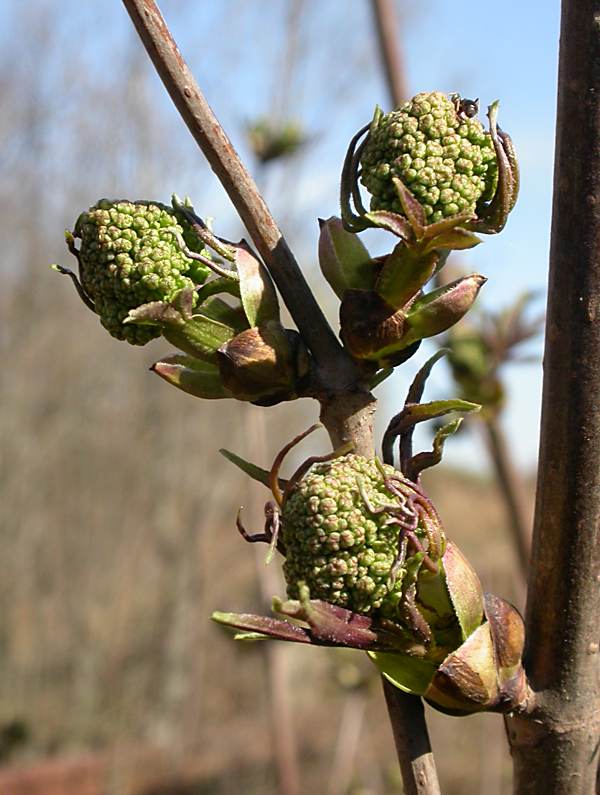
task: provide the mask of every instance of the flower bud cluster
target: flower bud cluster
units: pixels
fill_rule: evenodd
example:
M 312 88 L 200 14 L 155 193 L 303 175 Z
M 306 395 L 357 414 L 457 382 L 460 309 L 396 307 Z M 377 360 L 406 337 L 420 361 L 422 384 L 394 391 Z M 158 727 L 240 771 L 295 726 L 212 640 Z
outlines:
M 391 515 L 384 507 L 392 502 L 400 508 L 401 500 L 389 492 L 383 478 L 397 475 L 393 467 L 355 455 L 348 455 L 329 462 L 317 465 L 298 483 L 285 500 L 282 513 L 283 536 L 286 552 L 284 570 L 290 598 L 298 598 L 298 583 L 303 582 L 309 587 L 311 596 L 365 614 L 377 613 L 392 618 L 397 618 L 397 608 L 402 596 L 403 582 L 402 572 L 390 583 L 390 573 L 398 554 L 398 525 L 390 521 Z M 426 529 L 417 523 L 415 533 L 427 546 Z
M 83 288 L 92 301 L 104 327 L 116 338 L 138 345 L 143 345 L 160 334 L 159 327 L 146 325 L 122 324 L 130 310 L 149 302 L 160 300 L 169 301 L 182 289 L 194 289 L 205 281 L 210 270 L 202 263 L 187 258 L 181 250 L 173 233 L 174 229 L 183 237 L 190 249 L 208 256 L 208 252 L 200 244 L 183 215 L 159 203 L 143 201 L 113 201 L 102 199 L 88 210 L 82 213 L 75 224 L 74 237 L 82 239 L 79 251 L 80 277 Z
M 496 188 L 498 171 L 492 138 L 477 118 L 466 116 L 452 99 L 439 92 L 418 94 L 399 108 L 387 114 L 376 111 L 361 158 L 363 184 L 372 195 L 371 210 L 388 210 L 401 214 L 403 210 L 392 180 L 398 177 L 422 204 L 428 224 L 464 212 L 474 213 L 479 200 L 491 200 Z

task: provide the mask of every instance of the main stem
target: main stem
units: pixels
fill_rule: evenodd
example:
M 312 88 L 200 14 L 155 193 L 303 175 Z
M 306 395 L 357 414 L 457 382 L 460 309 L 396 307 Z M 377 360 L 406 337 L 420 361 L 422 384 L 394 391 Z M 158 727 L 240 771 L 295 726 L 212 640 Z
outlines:
M 600 226 L 600 28 L 600 0 L 563 0 L 562 10 L 554 196 L 539 471 L 526 622 L 527 626 L 526 667 L 535 696 L 529 713 L 509 719 L 508 726 L 515 767 L 515 792 L 519 795 L 590 795 L 595 791 L 600 741 L 600 536 Z

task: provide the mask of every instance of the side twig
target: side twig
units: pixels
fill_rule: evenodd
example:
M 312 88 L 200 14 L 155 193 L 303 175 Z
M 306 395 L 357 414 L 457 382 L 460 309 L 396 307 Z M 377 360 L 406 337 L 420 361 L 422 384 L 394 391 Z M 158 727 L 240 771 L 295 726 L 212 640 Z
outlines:
M 356 380 L 355 368 L 351 359 L 344 351 L 324 316 L 282 234 L 269 211 L 255 184 L 212 111 L 177 47 L 156 3 L 152 0 L 123 0 L 124 5 L 155 67 L 176 107 L 229 196 L 270 272 L 304 340 L 321 366 L 326 360 L 329 379 L 345 385 Z
M 383 689 L 390 717 L 406 795 L 441 795 L 435 763 L 429 739 L 422 700 L 417 697 L 405 694 L 383 678 Z
M 515 768 L 515 793 L 521 795 L 567 794 L 590 795 L 594 792 L 600 747 L 600 694 L 599 659 L 600 623 L 600 344 L 600 148 L 600 48 L 598 0 L 562 0 L 555 174 L 539 469 L 526 622 L 527 636 L 525 663 L 535 695 L 530 713 L 509 719 L 508 726 Z

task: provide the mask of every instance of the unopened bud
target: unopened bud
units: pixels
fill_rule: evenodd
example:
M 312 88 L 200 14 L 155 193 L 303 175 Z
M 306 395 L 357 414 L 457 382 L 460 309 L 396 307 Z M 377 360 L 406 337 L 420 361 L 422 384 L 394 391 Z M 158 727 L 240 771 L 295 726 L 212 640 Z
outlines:
M 224 344 L 217 352 L 217 361 L 224 385 L 236 398 L 268 405 L 295 398 L 302 379 L 307 375 L 309 368 L 308 354 L 297 332 L 283 328 L 278 322 L 271 321 L 261 326 L 245 330 Z
M 458 322 L 472 306 L 478 294 L 480 289 L 487 279 L 480 274 L 473 274 L 457 280 L 426 295 L 415 301 L 406 317 L 408 328 L 407 333 L 403 340 L 405 346 L 413 343 L 418 340 L 436 335 L 445 331 Z
M 342 298 L 346 290 L 353 289 L 369 290 L 373 287 L 376 275 L 375 263 L 371 258 L 369 253 L 357 234 L 349 232 L 344 228 L 342 220 L 336 217 L 332 217 L 325 221 L 320 221 L 321 229 L 319 241 L 319 261 L 322 273 L 338 297 Z

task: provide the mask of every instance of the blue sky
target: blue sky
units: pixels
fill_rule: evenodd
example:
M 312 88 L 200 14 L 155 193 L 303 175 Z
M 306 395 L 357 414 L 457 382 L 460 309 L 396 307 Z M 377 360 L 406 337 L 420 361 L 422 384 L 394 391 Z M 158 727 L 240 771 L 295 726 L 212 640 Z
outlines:
M 246 120 L 275 111 L 299 119 L 313 139 L 310 147 L 288 168 L 261 175 L 267 199 L 314 286 L 319 284 L 315 261 L 317 234 L 316 218 L 337 214 L 339 173 L 348 140 L 371 116 L 375 104 L 390 107 L 373 39 L 369 0 L 306 0 L 296 4 L 296 16 L 290 13 L 291 2 L 278 0 L 165 0 L 160 4 L 173 33 L 207 97 L 243 157 L 252 165 L 243 130 Z M 484 244 L 464 256 L 463 267 L 489 277 L 480 299 L 488 307 L 503 306 L 524 290 L 545 290 L 549 242 L 559 17 L 559 0 L 495 4 L 436 0 L 398 0 L 400 37 L 411 92 L 435 89 L 480 98 L 482 107 L 500 98 L 500 125 L 512 135 L 521 163 L 522 187 L 520 199 L 503 234 L 486 238 Z M 110 105 L 110 83 L 117 79 L 135 39 L 121 3 L 81 3 L 76 0 L 47 0 L 39 5 L 54 11 L 49 37 L 55 43 L 52 62 L 84 66 L 109 93 L 105 107 L 93 110 L 115 124 Z M 182 154 L 177 164 L 166 164 L 155 197 L 167 201 L 172 191 L 191 195 L 201 215 L 216 217 L 218 231 L 227 237 L 239 234 L 239 224 L 222 189 L 210 173 L 148 63 L 143 64 L 158 111 L 168 126 L 171 144 Z M 536 458 L 542 366 L 511 366 L 507 371 L 510 399 L 505 419 L 520 464 L 532 468 Z M 382 426 L 398 407 L 412 369 L 406 366 L 380 389 L 383 399 Z M 106 168 L 107 183 L 90 185 L 89 204 L 102 195 L 134 195 L 137 190 Z M 475 442 L 466 435 L 448 445 L 448 460 L 468 466 L 481 458 Z M 22 14 L 23 6 L 16 0 L 0 0 L 7 24 L 0 40 L 12 29 L 11 15 Z M 432 379 L 430 395 L 440 396 L 452 389 L 442 367 Z M 368 242 L 378 254 L 391 244 L 385 236 L 369 235 Z M 71 87 L 67 80 L 61 90 L 61 109 L 69 106 Z M 58 152 L 62 133 L 60 113 L 52 128 Z M 26 34 L 22 43 L 24 60 L 35 57 L 35 44 L 28 54 Z M 291 55 L 286 56 L 285 33 L 294 32 Z M 85 97 L 77 96 L 81 114 L 85 113 Z M 335 317 L 334 301 L 326 308 Z M 425 358 L 422 351 L 414 366 Z

